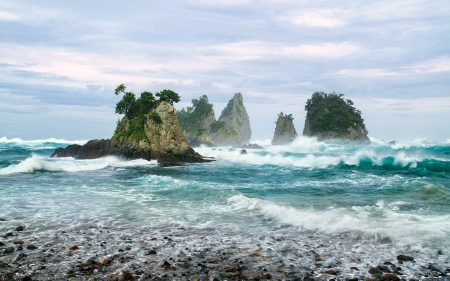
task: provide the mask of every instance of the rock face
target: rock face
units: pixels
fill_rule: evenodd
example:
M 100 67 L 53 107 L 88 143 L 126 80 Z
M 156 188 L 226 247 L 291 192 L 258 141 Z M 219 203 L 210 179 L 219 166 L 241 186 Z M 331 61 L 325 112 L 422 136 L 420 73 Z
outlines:
M 278 116 L 278 118 L 276 122 L 276 126 L 273 139 L 272 141 L 272 145 L 283 145 L 291 143 L 294 140 L 298 137 L 297 133 L 294 126 L 293 121 L 292 115 L 286 115 L 281 112 Z
M 323 92 L 315 92 L 306 104 L 305 109 L 307 111 L 303 133 L 304 136 L 311 136 L 316 137 L 320 140 L 334 139 L 370 144 L 370 140 L 368 137 L 368 132 L 365 126 L 364 121 L 361 116 L 361 112 L 353 106 L 352 100 L 345 100 L 342 94 L 331 93 L 327 94 Z
M 179 111 L 179 121 L 183 131 L 187 138 L 191 146 L 196 147 L 201 145 L 212 146 L 227 146 L 240 145 L 245 142 L 238 130 L 239 127 L 245 132 L 249 140 L 251 134 L 244 128 L 250 128 L 247 114 L 243 105 L 241 94 L 236 94 L 234 98 L 229 102 L 227 111 L 229 114 L 225 114 L 225 120 L 231 121 L 229 123 L 220 120 L 216 121 L 212 103 L 208 103 L 208 98 L 205 94 L 198 99 L 192 99 L 192 107 L 188 107 L 187 110 L 183 109 Z
M 249 117 L 243 103 L 243 98 L 241 93 L 236 93 L 233 97 L 228 103 L 222 112 L 218 120 L 224 122 L 236 131 L 240 137 L 242 143 L 248 143 L 251 137 L 252 133 L 251 131 Z
M 137 117 L 130 121 L 126 116 L 119 122 L 112 138 L 105 140 L 91 140 L 82 146 L 74 144 L 64 148 L 58 148 L 50 157 L 73 157 L 76 159 L 93 159 L 105 156 L 112 155 L 122 157 L 128 159 L 136 159 L 140 158 L 148 160 L 155 159 L 161 163 L 174 162 L 205 162 L 206 160 L 192 149 L 189 144 L 179 125 L 177 113 L 174 107 L 169 103 L 165 101 L 161 101 L 148 114 Z M 161 118 L 154 118 L 158 116 Z

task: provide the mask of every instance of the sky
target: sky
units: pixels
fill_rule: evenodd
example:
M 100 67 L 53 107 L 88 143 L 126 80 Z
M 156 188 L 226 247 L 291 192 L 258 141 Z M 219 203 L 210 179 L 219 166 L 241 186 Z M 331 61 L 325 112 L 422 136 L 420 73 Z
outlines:
M 120 115 L 115 114 L 115 105 L 121 97 L 114 96 L 114 89 L 121 83 L 137 95 L 144 91 L 156 92 L 165 89 L 175 90 L 181 97 L 181 102 L 175 105 L 177 110 L 190 105 L 192 100 L 206 94 L 213 103 L 217 119 L 233 93 L 242 92 L 253 132 L 252 140 L 272 139 L 278 113 L 293 114 L 295 129 L 301 136 L 304 124 L 306 100 L 316 91 L 342 93 L 360 109 L 370 136 L 385 141 L 396 140 L 403 141 L 421 138 L 439 142 L 450 139 L 450 5 L 448 0 L 369 1 L 235 0 L 124 1 L 108 0 L 71 1 L 49 0 L 32 1 L 2 0 L 0 4 L 0 137 L 32 139 L 59 138 L 72 140 L 110 138 Z

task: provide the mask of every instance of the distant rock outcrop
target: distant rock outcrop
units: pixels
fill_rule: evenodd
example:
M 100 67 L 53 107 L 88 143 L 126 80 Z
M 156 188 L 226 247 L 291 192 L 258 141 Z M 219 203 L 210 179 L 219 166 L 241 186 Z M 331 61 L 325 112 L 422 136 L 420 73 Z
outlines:
M 295 140 L 298 136 L 293 123 L 293 119 L 291 114 L 287 115 L 282 112 L 278 115 L 278 118 L 276 122 L 276 126 L 273 139 L 271 143 L 273 144 L 271 145 L 283 145 L 288 144 Z
M 370 141 L 364 122 L 361 116 L 361 111 L 353 107 L 353 103 L 350 99 L 345 100 L 342 94 L 331 93 L 327 94 L 323 92 L 315 92 L 310 99 L 308 99 L 305 107 L 306 113 L 305 126 L 303 132 L 303 136 L 312 136 L 316 137 L 320 140 L 337 139 L 347 141 L 355 141 L 366 144 L 371 142 Z
M 175 165 L 180 162 L 203 162 L 208 161 L 192 149 L 189 144 L 179 125 L 177 112 L 171 103 L 162 98 L 156 101 L 151 94 L 147 92 L 149 95 L 146 103 L 138 101 L 127 108 L 126 115 L 118 123 L 112 138 L 105 140 L 91 140 L 82 146 L 74 144 L 64 148 L 59 148 L 55 150 L 51 157 L 72 157 L 76 159 L 92 159 L 112 155 L 122 157 L 128 159 L 136 159 L 140 158 L 148 160 L 154 159 L 159 161 L 163 166 L 170 162 L 170 165 Z
M 237 132 L 241 139 L 242 143 L 248 143 L 251 137 L 252 133 L 250 126 L 249 116 L 248 116 L 247 112 L 243 103 L 243 97 L 241 93 L 236 93 L 223 110 L 218 120 L 224 122 L 232 128 Z
M 215 115 L 212 104 L 208 102 L 208 98 L 205 94 L 198 99 L 192 99 L 192 107 L 188 107 L 179 111 L 179 121 L 183 131 L 187 138 L 191 146 L 195 147 L 200 145 L 213 146 L 227 146 L 240 145 L 248 142 L 251 134 L 248 116 L 242 101 L 242 96 L 239 92 L 228 104 L 218 121 L 215 120 Z M 244 141 L 239 129 L 243 132 L 248 140 Z

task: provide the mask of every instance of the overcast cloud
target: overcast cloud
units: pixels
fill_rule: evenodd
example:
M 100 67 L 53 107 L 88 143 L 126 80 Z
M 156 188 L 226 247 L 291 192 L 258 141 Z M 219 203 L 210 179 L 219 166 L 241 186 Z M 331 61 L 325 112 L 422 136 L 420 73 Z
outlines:
M 186 1 L 112 1 L 108 0 L 72 1 L 15 1 L 2 0 L 0 5 L 0 137 L 30 139 L 55 138 L 78 139 L 107 138 L 112 135 L 118 116 L 113 111 L 118 98 L 113 93 L 115 87 L 122 83 L 137 94 L 145 90 L 153 92 L 168 88 L 180 93 L 182 101 L 176 105 L 177 109 L 190 105 L 190 100 L 206 94 L 214 105 L 216 117 L 235 92 L 241 92 L 250 118 L 254 140 L 272 139 L 277 115 L 280 111 L 293 115 L 297 131 L 301 134 L 305 117 L 304 104 L 314 91 L 343 93 L 361 110 L 370 136 L 387 141 L 426 138 L 432 141 L 444 141 L 450 139 L 450 6 L 448 1 L 343 1 L 258 1 L 254 0 Z

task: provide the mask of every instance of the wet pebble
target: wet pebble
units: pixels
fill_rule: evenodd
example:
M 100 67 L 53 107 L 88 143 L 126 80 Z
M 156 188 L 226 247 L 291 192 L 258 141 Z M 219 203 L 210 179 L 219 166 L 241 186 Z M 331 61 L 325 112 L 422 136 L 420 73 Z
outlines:
M 71 245 L 73 246 L 69 246 L 67 249 L 70 251 L 78 250 L 80 248 L 76 245 Z
M 23 226 L 18 226 L 18 228 L 17 226 L 15 230 L 21 232 L 19 231 L 24 231 L 25 227 Z
M 415 259 L 411 256 L 402 255 L 398 255 L 397 258 L 398 261 L 402 261 L 403 262 L 408 261 L 413 262 L 414 260 Z
M 400 281 L 400 278 L 394 274 L 390 273 L 386 273 L 382 275 L 384 276 L 382 277 L 386 278 L 391 281 Z
M 29 250 L 34 250 L 38 247 L 34 246 L 36 245 L 31 244 L 27 245 L 26 249 Z
M 3 250 L 3 254 L 9 254 L 14 252 L 14 248 L 12 247 L 8 247 Z

